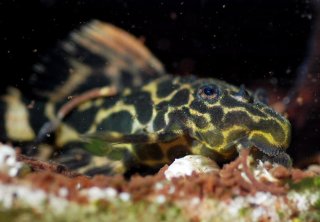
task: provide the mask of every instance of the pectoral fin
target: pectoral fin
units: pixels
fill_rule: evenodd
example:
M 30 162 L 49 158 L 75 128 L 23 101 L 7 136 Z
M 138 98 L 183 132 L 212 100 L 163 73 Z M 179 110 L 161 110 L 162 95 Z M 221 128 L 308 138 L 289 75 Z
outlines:
M 109 131 L 107 132 L 99 132 L 87 134 L 82 134 L 81 137 L 85 142 L 89 142 L 94 139 L 101 140 L 110 143 L 126 143 L 141 144 L 146 143 L 148 144 L 162 142 L 168 142 L 178 137 L 180 135 L 174 132 L 168 133 L 167 132 L 151 133 L 148 134 L 144 133 L 122 134 L 124 133 L 116 132 Z

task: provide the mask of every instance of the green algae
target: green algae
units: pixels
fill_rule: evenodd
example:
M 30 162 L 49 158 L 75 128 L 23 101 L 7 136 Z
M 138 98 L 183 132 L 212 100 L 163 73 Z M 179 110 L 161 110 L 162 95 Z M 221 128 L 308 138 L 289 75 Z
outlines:
M 316 201 L 313 203 L 309 210 L 300 214 L 300 215 L 294 220 L 298 222 L 307 221 L 320 221 L 320 176 L 315 176 L 317 177 L 306 178 L 297 183 L 290 183 L 290 190 L 299 192 L 303 193 L 304 192 L 314 193 L 314 195 L 317 195 Z
M 147 202 L 135 202 L 137 203 L 119 201 L 115 201 L 111 203 L 96 203 L 92 205 L 79 205 L 72 203 L 61 213 L 57 213 L 52 210 L 45 210 L 41 212 L 38 212 L 34 209 L 26 207 L 20 207 L 7 209 L 3 207 L 0 207 L 0 221 L 16 221 L 22 222 L 26 221 L 39 222 L 52 222 L 57 221 L 66 222 L 81 221 L 90 222 L 101 221 L 116 222 L 120 221 L 133 222 L 145 222 L 160 221 L 164 222 L 169 221 L 181 222 L 187 220 L 178 207 L 170 203 L 163 205 Z

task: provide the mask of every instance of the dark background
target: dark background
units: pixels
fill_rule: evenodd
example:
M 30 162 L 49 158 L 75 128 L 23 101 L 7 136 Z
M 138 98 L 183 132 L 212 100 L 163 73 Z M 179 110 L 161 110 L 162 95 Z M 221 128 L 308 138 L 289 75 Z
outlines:
M 44 0 L 40 1 L 28 0 L 13 1 L 0 1 L 0 40 L 2 75 L 11 79 L 10 83 L 16 85 L 27 85 L 26 78 L 30 73 L 32 65 L 38 60 L 38 56 L 44 53 L 54 46 L 57 41 L 66 37 L 69 32 L 84 23 L 92 19 L 100 19 L 112 23 L 125 29 L 139 37 L 144 37 L 147 44 L 166 66 L 169 72 L 178 73 L 194 73 L 198 75 L 225 79 L 230 82 L 238 84 L 260 78 L 267 80 L 273 77 L 277 77 L 280 84 L 287 86 L 295 74 L 297 66 L 302 62 L 307 50 L 307 43 L 310 33 L 313 16 L 312 6 L 306 1 L 283 0 L 253 1 L 238 0 L 192 1 L 139 1 L 135 0 L 127 1 L 110 1 L 102 0 L 72 1 Z
M 39 57 L 55 46 L 56 42 L 65 38 L 71 30 L 92 19 L 98 19 L 112 23 L 146 40 L 146 44 L 165 65 L 169 72 L 183 74 L 191 73 L 201 76 L 220 78 L 237 85 L 244 83 L 250 86 L 263 82 L 271 83 L 278 88 L 286 90 L 292 85 L 299 67 L 308 53 L 308 44 L 311 33 L 315 13 L 312 4 L 307 0 L 303 1 L 291 0 L 257 0 L 253 1 L 245 0 L 216 0 L 172 1 L 131 0 L 125 1 L 117 0 L 113 1 L 99 0 L 75 1 L 43 0 L 39 1 L 29 0 L 13 0 L 9 1 L 0 1 L 0 55 L 1 73 L 0 90 L 4 91 L 7 85 L 13 85 L 28 91 L 28 77 L 32 72 L 32 65 L 38 61 Z M 313 144 L 320 144 L 317 140 Z

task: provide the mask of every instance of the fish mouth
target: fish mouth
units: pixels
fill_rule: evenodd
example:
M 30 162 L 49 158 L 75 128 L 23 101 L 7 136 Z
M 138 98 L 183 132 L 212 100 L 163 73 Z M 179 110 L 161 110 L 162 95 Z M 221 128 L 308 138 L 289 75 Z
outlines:
M 236 148 L 239 154 L 243 149 L 250 149 L 250 154 L 256 161 L 259 160 L 263 162 L 267 161 L 271 163 L 279 164 L 288 168 L 292 167 L 292 160 L 288 154 L 284 151 L 285 149 L 274 146 L 270 146 L 270 145 L 266 146 L 265 144 L 257 143 L 253 141 L 251 141 L 247 138 L 240 140 L 237 143 Z
M 248 136 L 245 137 L 240 139 L 236 142 L 236 147 L 239 154 L 242 149 L 249 149 L 254 148 L 258 150 L 262 153 L 268 156 L 273 157 L 285 152 L 286 147 L 284 146 L 275 145 L 270 143 L 262 136 L 256 136 L 252 138 L 248 138 L 250 137 Z

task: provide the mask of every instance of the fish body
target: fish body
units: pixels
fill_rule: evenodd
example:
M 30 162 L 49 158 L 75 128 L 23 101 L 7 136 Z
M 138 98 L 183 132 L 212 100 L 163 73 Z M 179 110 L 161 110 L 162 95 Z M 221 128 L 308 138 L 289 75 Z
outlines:
M 3 120 L 2 133 L 7 140 L 20 141 L 33 141 L 44 135 L 54 135 L 53 143 L 58 147 L 73 147 L 67 151 L 61 150 L 62 161 L 76 155 L 75 143 L 97 156 L 119 159 L 125 164 L 125 171 L 135 167 L 142 168 L 146 167 L 156 169 L 177 158 L 190 154 L 200 154 L 222 163 L 232 160 L 237 154 L 239 149 L 255 147 L 260 157 L 287 165 L 290 159 L 285 152 L 290 143 L 291 129 L 289 121 L 266 104 L 259 93 L 247 91 L 243 86 L 237 87 L 220 80 L 212 78 L 198 78 L 194 76 L 175 76 L 167 73 L 160 62 L 137 40 L 126 32 L 105 23 L 93 21 L 79 31 L 71 34 L 70 40 L 60 45 L 67 57 L 66 61 L 61 61 L 65 68 L 55 80 L 55 84 L 48 85 L 45 80 L 52 75 L 52 60 L 46 60 L 35 68 L 37 72 L 32 78 L 35 91 L 40 94 L 30 110 L 27 106 L 35 100 L 25 98 L 14 89 L 2 98 Z M 44 127 L 47 122 L 57 124 L 51 129 Z M 82 165 L 88 165 L 90 160 L 86 159 Z M 70 94 L 79 100 L 69 98 Z

